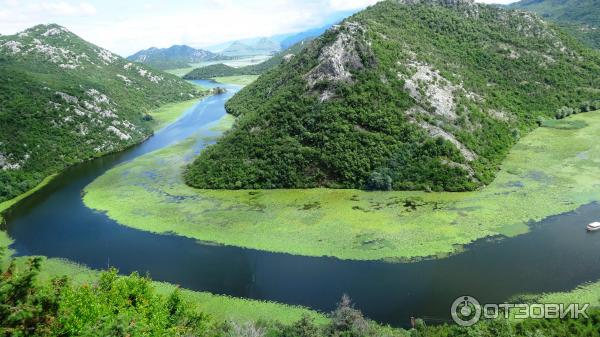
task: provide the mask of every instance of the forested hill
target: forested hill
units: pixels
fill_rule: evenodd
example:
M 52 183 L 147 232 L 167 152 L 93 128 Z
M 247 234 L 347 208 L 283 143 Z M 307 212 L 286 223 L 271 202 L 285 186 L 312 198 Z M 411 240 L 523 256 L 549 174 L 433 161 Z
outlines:
M 598 53 L 587 48 L 531 13 L 504 9 L 463 0 L 406 0 L 381 2 L 351 17 L 328 31 L 288 62 L 283 63 L 241 91 L 227 103 L 227 110 L 238 118 L 233 130 L 199 156 L 186 172 L 186 182 L 198 188 L 301 188 L 323 186 L 342 188 L 448 190 L 455 191 L 475 189 L 491 182 L 502 161 L 519 138 L 537 126 L 539 119 L 568 115 L 590 100 L 597 99 L 600 86 L 600 61 Z
M 155 47 L 140 51 L 126 58 L 131 61 L 138 62 L 160 69 L 167 69 L 186 68 L 191 66 L 190 64 L 203 62 L 204 61 L 225 60 L 231 58 L 205 50 L 197 49 L 184 45 L 175 45 L 169 48 L 160 49 Z
M 510 5 L 511 8 L 520 8 L 537 13 L 546 19 L 557 23 L 569 32 L 585 43 L 595 48 L 600 49 L 600 2 L 597 0 L 524 0 Z
M 144 121 L 145 112 L 164 103 L 189 99 L 197 94 L 196 88 L 175 76 L 153 71 L 139 64 L 132 63 L 106 50 L 85 41 L 59 25 L 40 25 L 11 36 L 0 36 L 0 131 L 0 201 L 13 197 L 33 187 L 47 175 L 54 173 L 68 165 L 126 147 L 145 139 L 152 132 L 148 121 Z
M 182 78 L 190 80 L 210 79 L 216 77 L 247 75 L 259 75 L 275 67 L 281 63 L 292 58 L 304 48 L 309 42 L 309 40 L 305 41 L 301 41 L 285 50 L 278 53 L 269 59 L 258 64 L 245 66 L 236 68 L 221 63 L 198 68 L 194 69 Z

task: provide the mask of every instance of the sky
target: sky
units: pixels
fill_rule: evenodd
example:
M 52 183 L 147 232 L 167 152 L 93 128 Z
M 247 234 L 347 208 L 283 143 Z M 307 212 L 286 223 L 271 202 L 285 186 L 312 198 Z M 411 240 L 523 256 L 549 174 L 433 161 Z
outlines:
M 0 0 L 0 34 L 6 35 L 13 34 L 35 25 L 43 23 L 56 23 L 64 26 L 86 40 L 103 47 L 123 56 L 127 56 L 139 50 L 154 46 L 163 48 L 176 44 L 185 44 L 199 48 L 218 44 L 234 40 L 297 32 L 321 26 L 336 13 L 343 11 L 359 10 L 377 2 L 379 0 L 179 0 L 175 1 L 151 0 Z M 515 0 L 480 0 L 486 3 L 509 3 Z

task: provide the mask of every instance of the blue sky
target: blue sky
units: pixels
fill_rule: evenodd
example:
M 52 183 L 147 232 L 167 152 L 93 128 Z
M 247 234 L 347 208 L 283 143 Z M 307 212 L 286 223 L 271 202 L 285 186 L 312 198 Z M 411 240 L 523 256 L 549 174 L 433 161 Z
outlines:
M 134 0 L 0 0 L 0 34 L 13 34 L 34 25 L 42 23 L 59 23 L 85 39 L 124 56 L 152 46 L 165 47 L 175 44 L 186 44 L 196 47 L 203 47 L 233 40 L 295 32 L 322 25 L 333 14 L 340 11 L 358 10 L 374 3 L 379 0 L 180 0 L 176 1 Z M 480 0 L 489 3 L 508 3 L 512 0 Z

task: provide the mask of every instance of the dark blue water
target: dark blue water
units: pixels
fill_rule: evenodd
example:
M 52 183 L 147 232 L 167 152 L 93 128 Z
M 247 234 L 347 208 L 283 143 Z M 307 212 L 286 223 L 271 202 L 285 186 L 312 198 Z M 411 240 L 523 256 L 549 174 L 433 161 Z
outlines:
M 80 198 L 83 188 L 109 169 L 116 165 L 196 134 L 200 127 L 217 120 L 225 113 L 223 104 L 239 87 L 229 86 L 227 94 L 207 98 L 190 110 L 176 122 L 133 149 L 94 160 L 68 169 L 45 187 L 13 208 L 5 215 L 8 233 L 15 241 L 12 247 L 20 255 L 41 255 L 64 258 L 98 269 L 114 266 L 126 274 L 134 271 L 149 273 L 154 279 L 178 284 L 185 288 L 235 296 L 297 304 L 323 311 L 331 311 L 343 293 L 348 293 L 366 315 L 378 321 L 395 325 L 407 325 L 411 316 L 448 319 L 450 306 L 456 297 L 467 294 L 477 297 L 482 303 L 501 302 L 518 293 L 568 290 L 582 283 L 600 279 L 600 235 L 585 233 L 585 225 L 600 218 L 600 206 L 596 204 L 585 206 L 574 212 L 550 218 L 534 226 L 530 233 L 511 239 L 476 242 L 466 252 L 444 259 L 402 264 L 378 262 L 344 261 L 332 258 L 318 258 L 287 255 L 230 247 L 205 245 L 188 238 L 147 233 L 119 225 L 102 214 L 87 209 Z M 216 86 L 211 82 L 201 81 L 204 86 Z

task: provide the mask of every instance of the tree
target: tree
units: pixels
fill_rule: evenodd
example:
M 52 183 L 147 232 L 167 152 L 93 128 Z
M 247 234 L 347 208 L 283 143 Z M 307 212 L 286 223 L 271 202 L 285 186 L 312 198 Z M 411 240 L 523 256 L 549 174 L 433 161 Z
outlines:
M 369 178 L 365 189 L 369 190 L 376 191 L 374 190 L 388 191 L 392 189 L 392 185 L 393 181 L 391 177 L 384 173 L 377 171 L 373 171 Z

